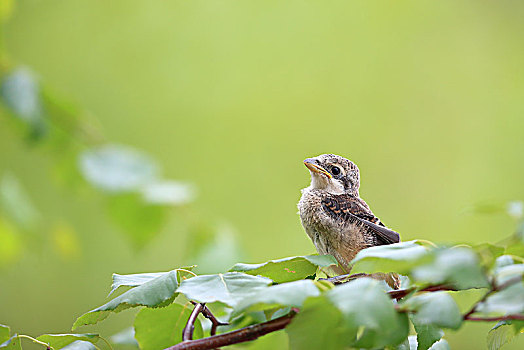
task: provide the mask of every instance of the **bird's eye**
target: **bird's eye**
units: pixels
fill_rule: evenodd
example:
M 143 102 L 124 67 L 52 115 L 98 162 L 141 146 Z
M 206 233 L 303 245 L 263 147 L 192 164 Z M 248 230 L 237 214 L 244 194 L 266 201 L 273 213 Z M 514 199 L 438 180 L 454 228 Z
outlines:
M 340 168 L 337 166 L 332 166 L 331 170 L 332 174 L 336 176 L 340 174 L 341 172 Z

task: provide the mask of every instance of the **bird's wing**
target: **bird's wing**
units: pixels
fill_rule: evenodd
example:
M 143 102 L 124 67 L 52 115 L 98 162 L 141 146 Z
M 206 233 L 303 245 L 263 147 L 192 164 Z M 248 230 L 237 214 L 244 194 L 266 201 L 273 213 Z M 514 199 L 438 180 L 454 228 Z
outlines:
M 359 198 L 348 194 L 344 194 L 340 195 L 334 195 L 326 197 L 322 202 L 324 209 L 327 213 L 336 218 L 351 222 L 358 221 L 366 226 L 369 230 L 377 239 L 377 244 L 382 245 L 396 243 L 400 242 L 400 237 L 398 233 L 385 227 L 375 215 L 371 211 L 365 202 Z

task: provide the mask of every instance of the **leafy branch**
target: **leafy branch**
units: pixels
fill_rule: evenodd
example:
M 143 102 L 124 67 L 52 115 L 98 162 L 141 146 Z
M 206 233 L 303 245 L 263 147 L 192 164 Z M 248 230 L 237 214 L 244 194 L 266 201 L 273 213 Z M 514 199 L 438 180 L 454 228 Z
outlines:
M 200 349 L 214 349 L 220 347 L 248 341 L 252 341 L 266 334 L 284 329 L 291 321 L 295 315 L 294 311 L 284 316 L 258 324 L 249 326 L 233 331 L 218 335 L 215 335 L 212 329 L 211 336 L 202 339 L 192 340 L 192 329 L 197 316 L 202 310 L 203 304 L 197 303 L 191 316 L 196 315 L 189 319 L 183 333 L 183 342 L 168 348 L 165 350 Z M 224 324 L 216 324 L 219 325 L 226 325 Z
M 79 317 L 73 325 L 73 330 L 81 326 L 95 324 L 115 313 L 131 308 L 141 308 L 134 320 L 134 336 L 141 350 L 211 349 L 254 340 L 264 335 L 285 329 L 292 349 L 314 348 L 343 349 L 349 347 L 367 349 L 382 348 L 420 350 L 443 346 L 447 343 L 443 338 L 445 329 L 459 330 L 465 322 L 498 322 L 488 334 L 488 343 L 491 350 L 497 349 L 521 332 L 524 327 L 524 266 L 522 259 L 524 248 L 523 236 L 520 231 L 509 239 L 505 247 L 483 244 L 476 246 L 439 246 L 423 241 L 413 241 L 369 248 L 360 252 L 352 262 L 354 275 L 333 279 L 322 278 L 335 262 L 334 257 L 313 255 L 292 257 L 255 264 L 236 264 L 228 272 L 210 275 L 196 275 L 191 267 L 178 268 L 168 272 L 124 275 L 114 275 L 111 293 L 123 288 L 127 290 L 100 306 Z M 466 312 L 461 312 L 452 295 L 470 289 L 481 289 L 486 291 Z M 396 271 L 402 276 L 402 289 L 393 290 L 383 281 L 367 276 Z M 98 335 L 66 334 L 40 336 L 38 340 L 50 344 L 47 339 L 88 340 L 95 340 Z M 415 336 L 410 334 L 411 323 L 416 332 Z M 204 329 L 209 330 L 209 336 L 204 337 Z M 5 350 L 21 350 L 20 346 Z M 52 345 L 57 350 L 62 347 Z
M 192 331 L 189 333 L 195 321 L 197 315 L 202 312 L 205 304 L 194 303 L 195 307 L 184 329 L 183 342 L 165 349 L 166 350 L 203 350 L 214 349 L 218 347 L 236 344 L 254 340 L 265 334 L 281 330 L 288 326 L 299 310 L 294 310 L 284 316 L 255 325 L 248 326 L 243 328 L 216 336 L 214 330 L 211 331 L 211 336 L 197 340 L 192 340 Z M 470 316 L 476 311 L 476 307 L 481 303 L 485 301 L 488 296 L 497 291 L 503 290 L 511 285 L 521 281 L 521 277 L 508 281 L 498 288 L 494 286 L 483 298 L 478 301 L 470 311 L 463 315 L 463 320 L 473 321 L 490 322 L 510 320 L 524 320 L 524 315 L 509 315 L 493 317 L 476 317 Z M 455 289 L 441 285 L 435 285 L 433 286 L 428 286 L 417 291 L 413 288 L 387 291 L 387 293 L 390 298 L 398 300 L 414 292 L 426 292 L 449 291 Z M 227 325 L 227 323 L 212 323 L 215 330 L 217 325 Z M 211 317 L 216 320 L 214 316 Z
M 497 284 L 492 281 L 491 286 L 487 293 L 477 302 L 473 306 L 463 317 L 464 320 L 475 321 L 481 321 L 492 322 L 496 321 L 519 320 L 524 320 L 524 315 L 520 314 L 513 314 L 495 317 L 477 317 L 471 316 L 479 311 L 479 307 L 483 305 L 490 296 L 499 291 L 502 291 L 518 283 L 521 283 L 523 278 L 521 274 L 512 278 L 497 286 Z

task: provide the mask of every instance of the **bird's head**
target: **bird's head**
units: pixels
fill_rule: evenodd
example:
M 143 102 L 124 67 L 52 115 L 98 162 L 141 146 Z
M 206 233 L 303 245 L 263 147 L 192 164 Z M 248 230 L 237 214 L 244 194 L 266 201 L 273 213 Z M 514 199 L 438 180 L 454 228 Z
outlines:
M 316 157 L 305 159 L 303 164 L 310 170 L 311 176 L 311 188 L 314 189 L 324 190 L 332 194 L 350 193 L 358 196 L 358 192 L 360 184 L 359 168 L 354 163 L 343 157 L 332 154 L 324 154 Z

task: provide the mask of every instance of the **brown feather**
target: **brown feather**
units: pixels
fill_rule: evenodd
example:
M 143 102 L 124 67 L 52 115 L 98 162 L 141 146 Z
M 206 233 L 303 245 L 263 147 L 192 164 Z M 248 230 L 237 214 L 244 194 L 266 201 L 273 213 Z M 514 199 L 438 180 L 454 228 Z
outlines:
M 400 237 L 398 233 L 385 227 L 375 215 L 371 211 L 365 202 L 359 198 L 349 194 L 341 194 L 339 195 L 330 195 L 323 199 L 322 203 L 326 212 L 332 216 L 342 220 L 354 223 L 357 220 L 366 226 L 368 232 L 372 234 L 376 240 L 375 245 L 380 245 L 396 243 L 400 242 Z

